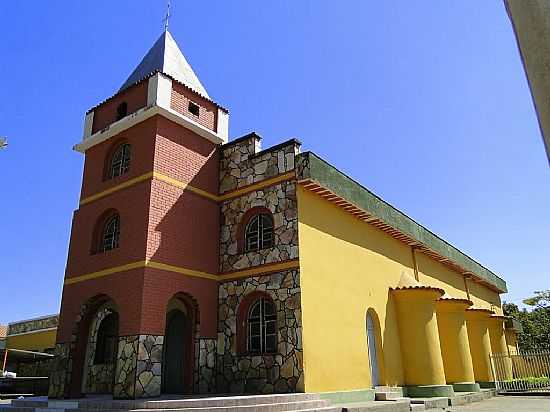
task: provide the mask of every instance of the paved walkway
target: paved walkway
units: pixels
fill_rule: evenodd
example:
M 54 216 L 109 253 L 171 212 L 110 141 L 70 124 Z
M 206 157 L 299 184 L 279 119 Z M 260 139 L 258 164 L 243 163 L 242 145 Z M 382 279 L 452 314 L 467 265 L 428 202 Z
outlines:
M 514 412 L 518 411 L 525 412 L 537 412 L 541 411 L 550 412 L 550 396 L 540 397 L 542 396 L 532 396 L 527 397 L 521 396 L 499 396 L 479 402 L 477 402 L 462 406 L 449 407 L 446 411 L 461 412 Z

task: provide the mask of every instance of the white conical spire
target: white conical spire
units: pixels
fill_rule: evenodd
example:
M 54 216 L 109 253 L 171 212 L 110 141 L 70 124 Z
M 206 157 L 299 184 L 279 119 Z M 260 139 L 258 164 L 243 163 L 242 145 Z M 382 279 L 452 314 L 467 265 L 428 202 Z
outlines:
M 121 87 L 119 91 L 123 90 L 155 71 L 160 71 L 172 77 L 176 80 L 184 84 L 205 97 L 209 98 L 208 94 L 184 56 L 170 33 L 166 30 L 154 44 Z

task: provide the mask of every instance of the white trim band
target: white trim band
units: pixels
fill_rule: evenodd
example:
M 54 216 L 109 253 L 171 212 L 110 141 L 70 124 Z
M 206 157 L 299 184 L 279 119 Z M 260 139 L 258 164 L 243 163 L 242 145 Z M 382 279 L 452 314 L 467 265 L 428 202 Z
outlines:
M 112 124 L 105 129 L 98 132 L 74 146 L 73 149 L 79 152 L 83 153 L 90 148 L 105 141 L 111 137 L 122 132 L 147 119 L 155 115 L 160 115 L 194 132 L 200 136 L 205 138 L 215 144 L 220 144 L 224 143 L 224 139 L 217 134 L 198 123 L 186 117 L 170 108 L 166 108 L 154 105 L 156 106 L 143 108 L 132 114 Z

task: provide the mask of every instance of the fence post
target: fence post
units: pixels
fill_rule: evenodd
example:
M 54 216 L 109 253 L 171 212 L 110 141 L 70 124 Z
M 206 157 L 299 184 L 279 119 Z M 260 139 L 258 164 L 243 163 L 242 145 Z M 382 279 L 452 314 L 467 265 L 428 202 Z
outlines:
M 495 382 L 495 385 L 497 392 L 500 392 L 500 384 L 495 374 L 495 369 L 494 360 L 495 362 L 494 356 L 496 355 L 492 355 L 490 354 L 489 356 L 490 360 L 491 370 L 493 378 Z

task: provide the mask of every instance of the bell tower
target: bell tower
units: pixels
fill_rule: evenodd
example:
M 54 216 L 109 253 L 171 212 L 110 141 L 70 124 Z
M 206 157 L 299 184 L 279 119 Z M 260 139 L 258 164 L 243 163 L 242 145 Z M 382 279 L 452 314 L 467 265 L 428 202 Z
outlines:
M 219 223 L 218 189 L 219 161 L 217 148 L 228 140 L 228 111 L 212 100 L 167 29 L 158 39 L 116 93 L 86 112 L 83 139 L 73 147 L 85 158 L 80 201 L 73 217 L 56 348 L 57 359 L 50 381 L 50 397 L 64 398 L 96 393 L 112 393 L 115 398 L 135 398 L 157 396 L 164 390 L 183 393 L 197 392 L 199 385 L 195 366 L 205 341 L 212 341 L 216 338 Z

